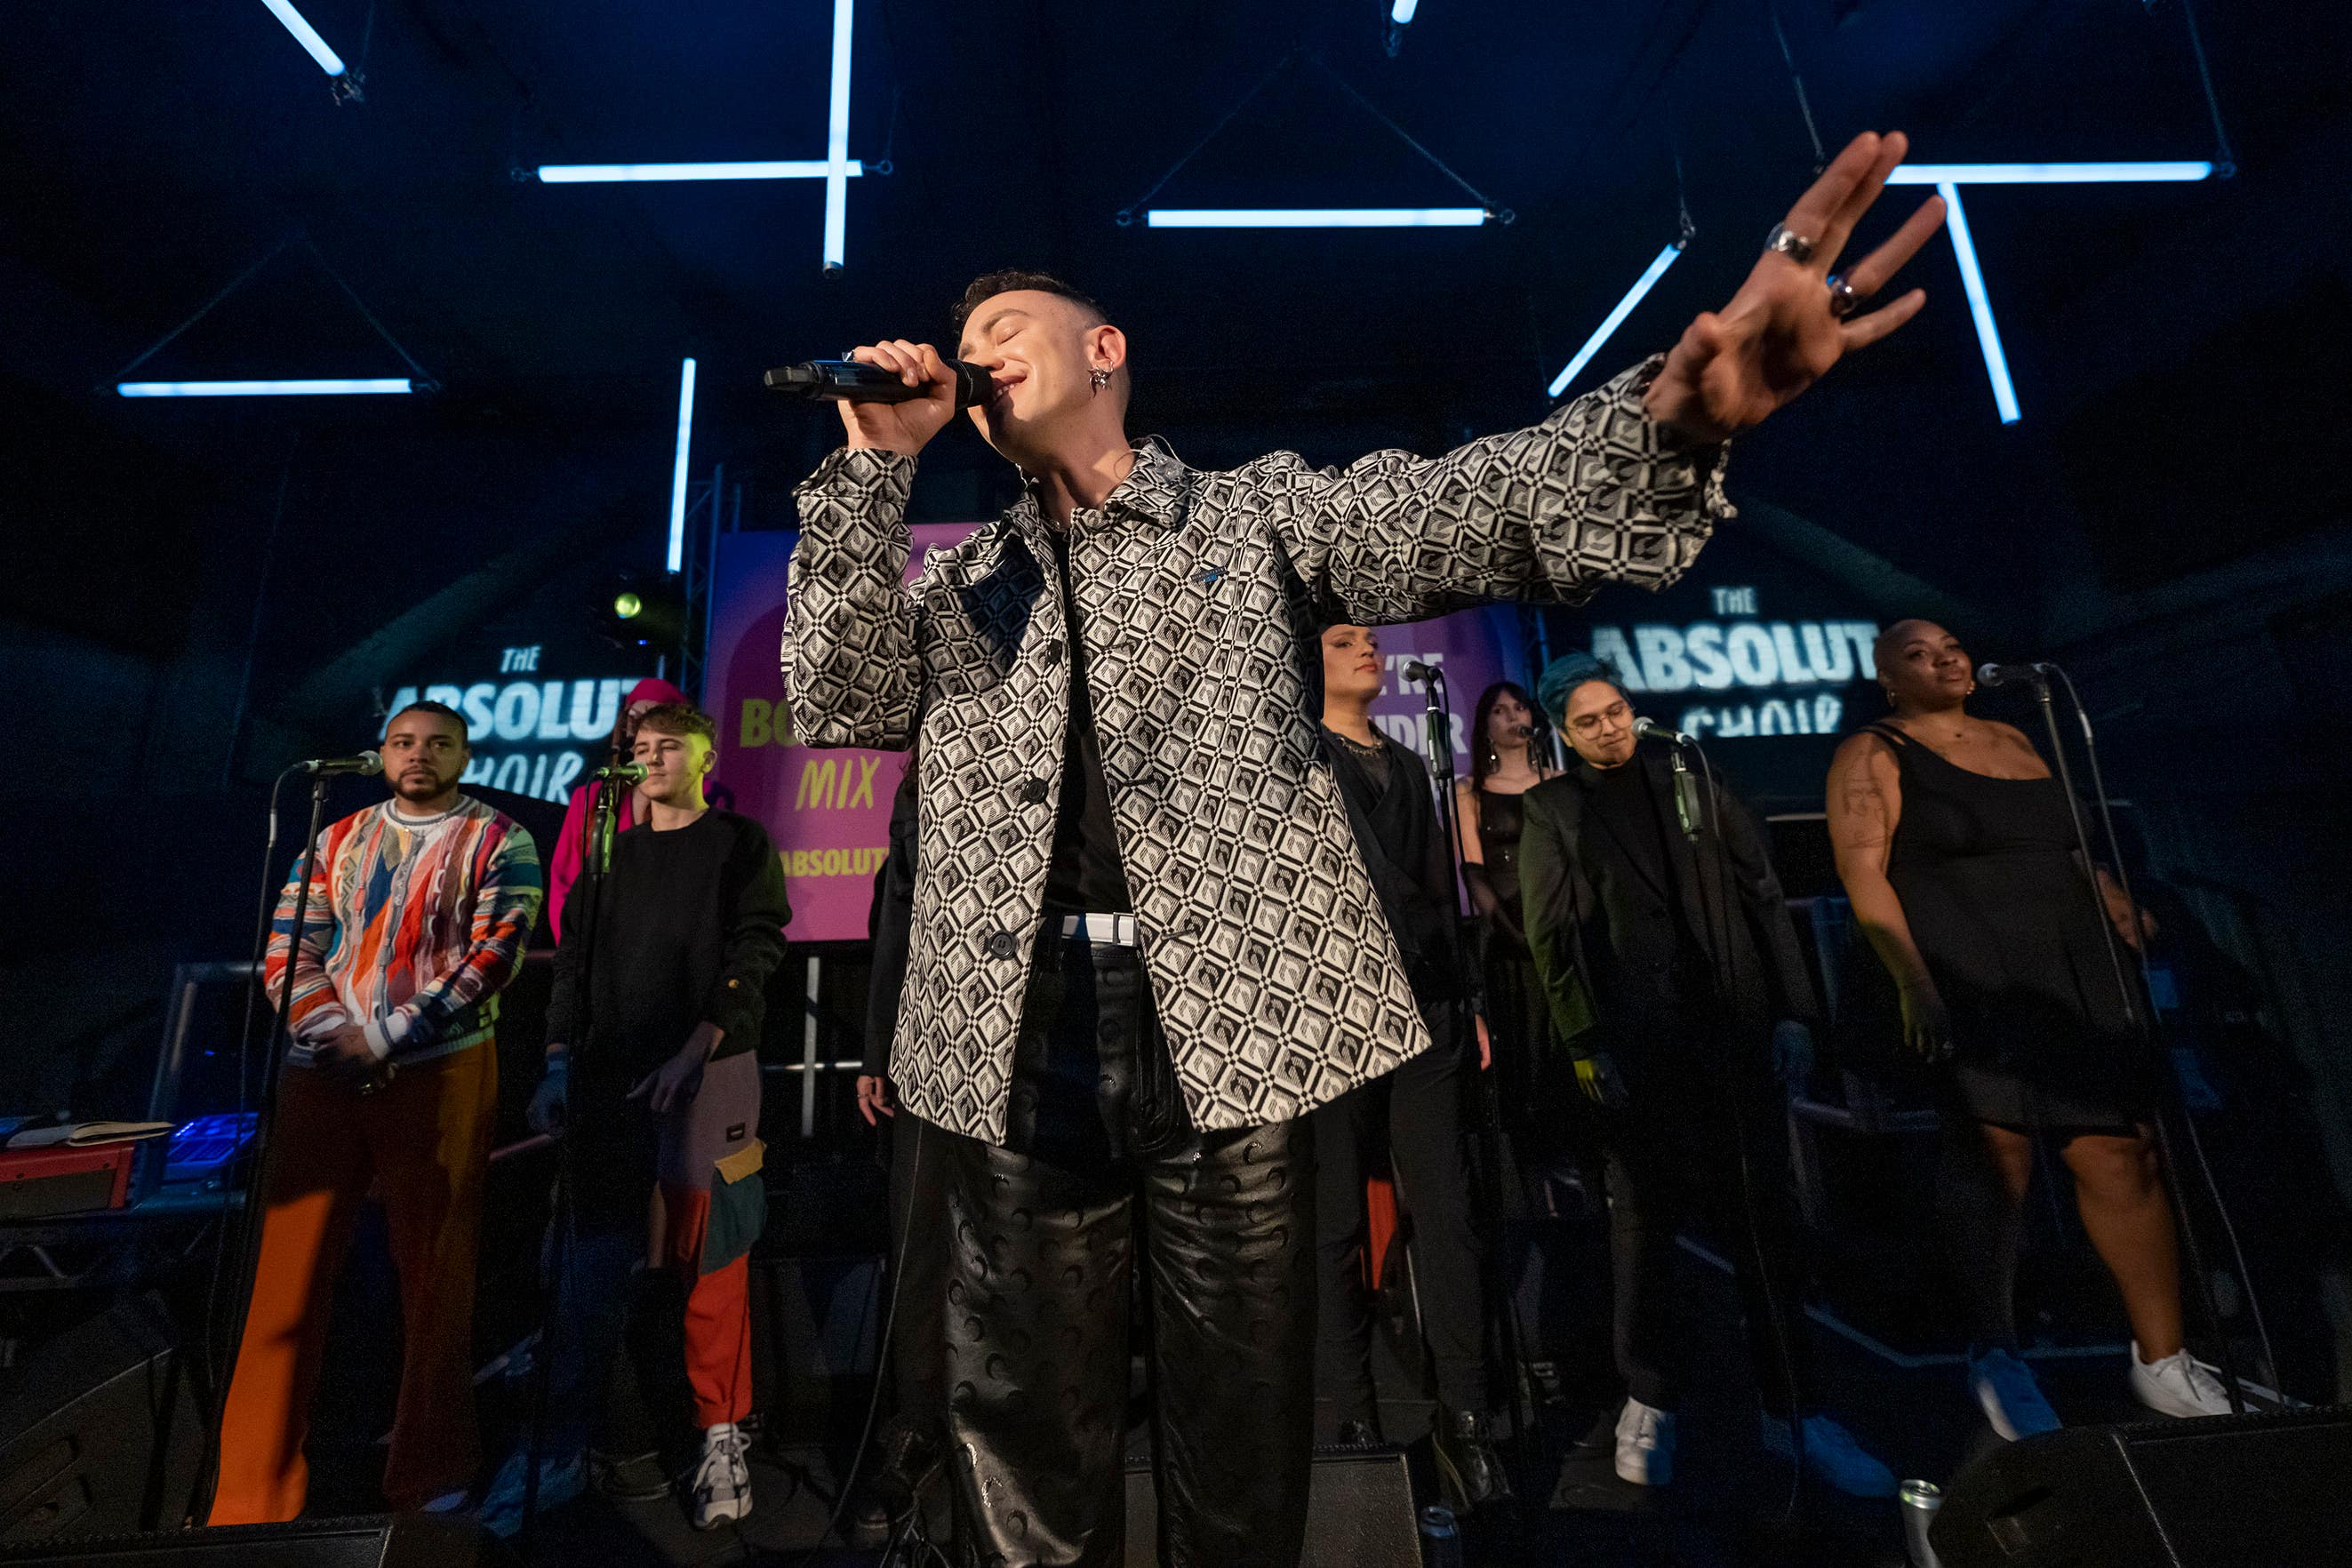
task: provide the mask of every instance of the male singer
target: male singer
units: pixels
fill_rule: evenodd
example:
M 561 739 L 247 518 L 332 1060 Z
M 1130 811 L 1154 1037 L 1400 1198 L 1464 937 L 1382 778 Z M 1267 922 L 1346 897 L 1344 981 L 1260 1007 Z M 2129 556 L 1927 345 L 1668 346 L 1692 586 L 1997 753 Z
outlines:
M 1529 946 L 1553 1022 L 1586 1094 L 1601 1105 L 1593 1119 L 1606 1157 L 1617 1362 L 1629 1391 L 1615 1429 L 1615 1471 L 1634 1485 L 1666 1485 L 1672 1478 L 1683 1332 L 1674 1308 L 1675 1236 L 1694 1210 L 1707 1210 L 1734 1261 L 1769 1450 L 1791 1458 L 1801 1438 L 1807 1469 L 1852 1496 L 1892 1497 L 1895 1479 L 1839 1422 L 1808 1406 L 1802 1263 L 1787 1182 L 1785 1102 L 1773 1079 L 1799 1083 L 1811 1068 L 1814 993 L 1782 893 L 1748 808 L 1695 763 L 1678 775 L 1669 744 L 1640 744 L 1629 700 L 1597 658 L 1580 653 L 1553 661 L 1540 679 L 1538 696 L 1577 756 L 1578 765 L 1525 793 L 1520 869 Z
M 961 355 L 992 380 L 973 423 L 1026 477 L 1027 495 L 903 585 L 909 538 L 904 512 L 919 450 L 953 416 L 955 378 L 934 348 L 899 338 L 856 351 L 924 394 L 902 404 L 845 403 L 847 442 L 803 484 L 781 665 L 794 729 L 812 744 L 902 747 L 923 728 L 914 943 L 891 1073 L 906 1112 L 932 1124 L 955 1225 L 950 1420 L 965 1549 L 1005 1564 L 1117 1563 L 1122 1552 L 1121 1446 L 1132 1226 L 1149 1234 L 1162 1563 L 1295 1568 L 1302 1545 L 1309 1458 L 1315 1300 L 1308 1111 L 1420 1053 L 1430 1041 L 1317 741 L 1318 626 L 1411 620 L 1484 599 L 1575 602 L 1608 580 L 1661 584 L 1685 569 L 1720 516 L 1723 444 L 1918 310 L 1920 294 L 1848 321 L 1941 221 L 1934 200 L 1832 288 L 1827 270 L 1906 145 L 1869 134 L 1851 143 L 1790 212 L 1725 312 L 1700 316 L 1671 351 L 1523 429 L 1427 461 L 1393 450 L 1329 472 L 1286 452 L 1213 474 L 1127 434 L 1128 340 L 1089 300 L 1045 275 L 999 272 L 975 281 L 954 313 Z
M 469 753 L 466 721 L 453 708 L 426 700 L 391 718 L 381 747 L 391 799 L 335 822 L 320 836 L 299 932 L 293 928 L 294 882 L 280 895 L 263 978 L 273 1003 L 288 963 L 294 965 L 288 1052 L 262 1184 L 262 1228 L 253 1291 L 223 1416 L 212 1524 L 289 1521 L 301 1512 L 308 1490 L 303 1446 L 320 1368 L 333 1290 L 363 1196 L 380 1193 L 401 1290 L 404 1365 L 383 1490 L 395 1510 L 462 1505 L 478 1461 L 470 1340 L 482 1184 L 497 1097 L 497 994 L 515 975 L 541 903 L 541 866 L 532 838 L 511 819 L 458 791 Z

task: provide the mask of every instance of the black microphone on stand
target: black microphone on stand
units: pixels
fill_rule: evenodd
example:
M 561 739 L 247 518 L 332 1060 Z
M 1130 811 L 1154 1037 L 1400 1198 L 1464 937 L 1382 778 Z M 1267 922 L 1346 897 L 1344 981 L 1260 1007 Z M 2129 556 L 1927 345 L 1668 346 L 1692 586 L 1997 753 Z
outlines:
M 1979 666 L 1975 673 L 1979 683 L 1990 689 L 2015 683 L 2028 683 L 2038 686 L 2044 684 L 2056 668 L 2049 662 L 2038 662 L 2004 664 L 1987 662 Z
M 1673 784 L 1679 825 L 1686 837 L 1696 841 L 1705 824 L 1706 816 L 1696 776 L 1690 772 L 1683 748 L 1696 746 L 1693 736 L 1668 728 L 1643 716 L 1635 719 L 1633 728 L 1637 738 L 1663 739 L 1675 748 L 1672 757 Z
M 1445 679 L 1442 669 L 1433 664 L 1410 659 L 1402 668 L 1404 679 L 1423 683 L 1425 729 L 1429 741 L 1429 758 L 1433 783 L 1448 784 L 1456 777 L 1451 737 Z
M 815 360 L 769 370 L 762 378 L 767 389 L 814 400 L 892 403 L 911 401 L 929 395 L 928 385 L 908 386 L 897 371 L 849 360 Z M 944 363 L 956 379 L 955 408 L 960 411 L 989 401 L 994 393 L 992 380 L 987 370 L 968 362 L 948 359 Z
M 640 784 L 646 779 L 648 769 L 643 764 L 632 763 L 610 765 L 597 769 L 592 776 L 596 780 L 625 784 L 633 785 Z
M 351 756 L 306 760 L 292 764 L 291 771 L 310 775 L 374 775 L 383 773 L 383 763 L 381 753 L 374 750 L 367 750 Z
M 1637 738 L 1657 739 L 1676 746 L 1689 746 L 1697 743 L 1691 735 L 1666 727 L 1646 717 L 1638 717 L 1633 723 L 1633 730 Z

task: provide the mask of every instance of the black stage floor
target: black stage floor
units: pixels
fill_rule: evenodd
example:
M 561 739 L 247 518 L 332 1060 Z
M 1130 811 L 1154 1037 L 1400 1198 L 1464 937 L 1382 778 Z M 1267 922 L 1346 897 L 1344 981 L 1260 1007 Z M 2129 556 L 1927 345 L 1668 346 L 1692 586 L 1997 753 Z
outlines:
M 1562 1364 L 1553 1398 L 1541 1407 L 1538 1435 L 1514 1446 L 1515 1507 L 1486 1510 L 1465 1524 L 1466 1562 L 1523 1568 L 1696 1568 L 1775 1563 L 1900 1565 L 1903 1560 L 1896 1503 L 1855 1501 L 1809 1489 L 1801 1503 L 1808 1531 L 1791 1542 L 1759 1532 L 1790 1504 L 1790 1468 L 1763 1453 L 1736 1297 L 1728 1278 L 1703 1249 L 1686 1243 L 1681 1264 L 1693 1324 L 1691 1391 L 1681 1412 L 1678 1471 L 1674 1486 L 1652 1492 L 1618 1480 L 1606 1447 L 1578 1447 L 1587 1435 L 1604 1439 L 1615 1400 L 1607 1382 L 1605 1329 L 1579 1348 L 1581 1360 Z M 636 1565 L 726 1563 L 874 1564 L 881 1552 L 834 1541 L 818 1547 L 864 1412 L 863 1399 L 821 1410 L 772 1409 L 753 1459 L 755 1511 L 743 1523 L 696 1532 L 675 1500 L 619 1503 L 593 1493 L 547 1516 L 529 1555 L 534 1563 Z M 1818 1312 L 1807 1323 L 1822 1402 L 1901 1476 L 1945 1480 L 1992 1436 L 1969 1398 L 1957 1356 L 1905 1354 Z M 2076 1346 L 2033 1352 L 2045 1389 L 2070 1423 L 2133 1419 L 2120 1346 Z M 313 1514 L 374 1511 L 382 1449 L 325 1410 L 313 1446 Z M 1378 1368 L 1387 1436 L 1406 1447 L 1418 1503 L 1437 1498 L 1425 1440 L 1432 1408 L 1382 1343 Z M 512 1398 L 494 1388 L 484 1407 L 493 1439 L 511 1422 Z

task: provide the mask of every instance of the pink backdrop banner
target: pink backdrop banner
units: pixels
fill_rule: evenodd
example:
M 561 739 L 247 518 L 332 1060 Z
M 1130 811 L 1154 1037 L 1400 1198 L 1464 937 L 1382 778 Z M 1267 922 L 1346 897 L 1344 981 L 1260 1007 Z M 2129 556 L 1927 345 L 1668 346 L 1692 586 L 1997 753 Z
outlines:
M 810 748 L 794 742 L 781 697 L 779 657 L 786 599 L 787 563 L 798 532 L 737 532 L 721 536 L 714 577 L 705 704 L 719 724 L 721 760 L 719 772 L 737 795 L 737 809 L 767 826 L 784 862 L 793 916 L 786 933 L 795 942 L 865 940 L 874 879 L 887 853 L 889 808 L 905 768 L 905 753 L 861 748 Z M 976 524 L 915 525 L 907 581 L 912 583 L 928 551 L 951 545 L 969 534 Z
M 736 795 L 738 809 L 765 824 L 785 862 L 793 916 L 787 933 L 796 942 L 865 939 L 874 879 L 887 853 L 889 808 L 905 767 L 904 753 L 857 748 L 812 748 L 795 743 L 782 705 L 778 667 L 789 556 L 798 533 L 762 531 L 722 535 L 716 564 L 705 705 L 719 722 L 721 773 Z M 1494 679 L 1509 679 L 1527 685 L 1516 610 L 1493 606 L 1380 631 L 1386 689 L 1372 710 L 1380 728 L 1423 753 L 1423 698 L 1402 669 L 1416 659 L 1444 669 L 1453 696 L 1455 767 L 1467 776 L 1469 724 L 1479 695 Z M 912 582 L 928 551 L 954 544 L 977 524 L 916 525 L 908 581 Z

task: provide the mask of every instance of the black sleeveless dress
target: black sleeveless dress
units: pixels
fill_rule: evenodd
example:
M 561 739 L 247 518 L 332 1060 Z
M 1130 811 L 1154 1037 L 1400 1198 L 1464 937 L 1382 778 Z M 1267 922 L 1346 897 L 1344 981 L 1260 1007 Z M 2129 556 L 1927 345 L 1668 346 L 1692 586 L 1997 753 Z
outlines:
M 1499 1101 L 1507 1122 L 1516 1127 L 1530 1115 L 1549 1036 L 1548 1006 L 1526 942 L 1523 898 L 1519 877 L 1520 841 L 1524 824 L 1523 796 L 1479 789 L 1477 793 L 1479 840 L 1486 879 L 1501 907 L 1499 920 L 1490 920 L 1485 947 L 1485 980 L 1489 1032 L 1493 1041 Z
M 2057 779 L 2004 780 L 1961 768 L 1888 723 L 1869 728 L 1889 742 L 1899 769 L 1903 801 L 1886 871 L 1924 960 L 1951 1016 L 1956 1052 L 1946 1084 L 1958 1109 L 1979 1121 L 2028 1130 L 2127 1133 L 2154 1114 L 2144 1044 L 2129 1021 L 2105 943 L 2103 917 L 2076 858 L 2076 840 L 2065 795 Z

